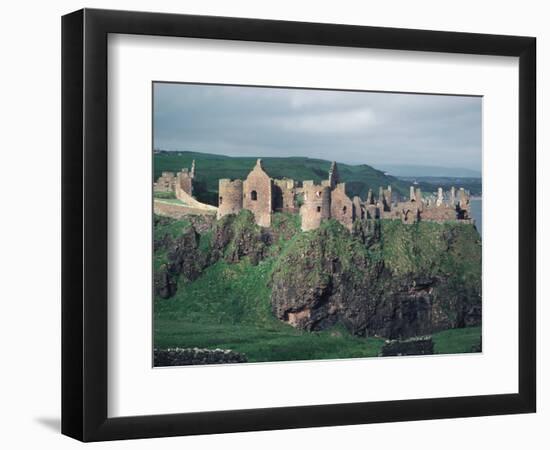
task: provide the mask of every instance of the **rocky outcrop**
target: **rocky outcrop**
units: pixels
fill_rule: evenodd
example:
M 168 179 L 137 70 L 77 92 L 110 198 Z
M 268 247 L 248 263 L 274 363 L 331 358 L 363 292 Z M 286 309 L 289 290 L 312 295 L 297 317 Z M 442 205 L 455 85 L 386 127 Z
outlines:
M 192 348 L 171 348 L 164 350 L 158 349 L 154 349 L 154 367 L 178 366 L 193 365 L 216 364 L 243 363 L 248 361 L 244 354 L 228 350 L 216 349 L 212 350 L 208 349 Z
M 366 331 L 367 310 L 361 301 L 366 297 L 368 284 L 365 275 L 369 270 L 366 250 L 358 241 L 349 239 L 349 232 L 339 224 L 333 223 L 332 227 L 324 226 L 312 232 L 300 235 L 291 248 L 278 261 L 272 276 L 272 306 L 275 316 L 299 328 L 307 330 L 318 330 L 327 328 L 341 321 L 355 334 L 364 335 Z
M 200 234 L 196 232 L 194 227 L 191 225 L 184 230 L 179 236 L 175 237 L 169 234 L 165 234 L 154 242 L 155 251 L 163 253 L 165 260 L 155 271 L 154 280 L 154 285 L 155 293 L 163 298 L 168 298 L 174 295 L 177 289 L 178 278 L 183 277 L 185 280 L 192 281 L 199 277 L 207 261 L 207 256 L 200 249 Z
M 254 216 L 249 210 L 243 210 L 237 215 L 232 215 L 224 216 L 215 226 L 213 232 L 212 248 L 210 258 L 210 262 L 212 263 L 220 259 L 224 259 L 229 262 L 237 262 L 246 257 L 250 259 L 251 263 L 255 266 L 265 256 L 271 241 L 269 232 L 255 224 Z
M 278 318 L 298 328 L 308 330 L 322 330 L 338 322 L 344 324 L 349 331 L 360 336 L 372 335 L 395 339 L 430 334 L 440 330 L 481 324 L 481 248 L 473 233 L 434 223 L 414 225 L 415 229 L 394 222 L 388 230 L 380 230 L 380 222 L 356 224 L 351 234 L 338 223 L 329 220 L 317 230 L 301 235 L 277 262 L 272 275 L 272 309 Z M 472 225 L 456 225 L 452 227 L 467 227 Z

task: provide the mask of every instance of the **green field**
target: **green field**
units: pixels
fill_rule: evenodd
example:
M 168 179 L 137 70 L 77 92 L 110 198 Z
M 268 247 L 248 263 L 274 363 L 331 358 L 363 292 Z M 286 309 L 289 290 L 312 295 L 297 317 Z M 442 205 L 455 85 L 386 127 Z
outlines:
M 192 161 L 196 161 L 196 176 L 194 184 L 194 193 L 198 200 L 210 204 L 217 206 L 218 180 L 222 178 L 239 179 L 245 179 L 256 163 L 256 157 L 230 157 L 222 155 L 182 151 L 183 152 L 162 152 L 154 154 L 154 176 L 155 180 L 165 171 L 176 172 L 186 167 L 191 167 Z M 385 187 L 391 184 L 394 191 L 408 196 L 410 183 L 388 175 L 365 164 L 359 165 L 349 165 L 337 162 L 341 180 L 346 183 L 346 190 L 350 197 L 357 195 L 364 199 L 370 187 L 377 196 L 380 185 Z M 298 181 L 313 180 L 317 183 L 327 178 L 331 161 L 301 157 L 266 157 L 261 159 L 266 171 L 272 178 L 290 178 Z M 419 187 L 428 192 L 437 189 L 432 185 L 427 185 L 420 184 Z

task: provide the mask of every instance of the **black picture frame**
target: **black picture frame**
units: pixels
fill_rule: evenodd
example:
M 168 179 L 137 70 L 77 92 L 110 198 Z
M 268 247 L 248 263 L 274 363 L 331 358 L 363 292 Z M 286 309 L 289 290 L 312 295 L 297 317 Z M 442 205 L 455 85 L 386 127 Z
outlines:
M 84 9 L 62 17 L 62 433 L 83 441 L 91 441 L 341 425 L 536 412 L 536 92 L 536 38 L 529 37 L 463 33 L 235 18 Z M 168 36 L 350 47 L 509 56 L 519 57 L 519 220 L 519 384 L 517 393 L 446 398 L 438 398 L 240 410 L 107 418 L 108 385 L 107 380 L 107 270 L 108 264 L 107 197 L 107 37 L 109 33 Z

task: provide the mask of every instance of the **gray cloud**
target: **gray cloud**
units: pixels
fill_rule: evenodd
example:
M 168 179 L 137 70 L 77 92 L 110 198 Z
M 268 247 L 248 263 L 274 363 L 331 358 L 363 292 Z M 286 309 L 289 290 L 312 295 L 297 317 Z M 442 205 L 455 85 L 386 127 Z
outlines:
M 154 148 L 170 150 L 187 150 L 238 156 L 306 156 L 339 161 L 354 164 L 367 164 L 380 167 L 386 164 L 394 164 L 460 167 L 481 171 L 481 98 L 475 97 L 316 90 L 156 83 L 154 91 Z

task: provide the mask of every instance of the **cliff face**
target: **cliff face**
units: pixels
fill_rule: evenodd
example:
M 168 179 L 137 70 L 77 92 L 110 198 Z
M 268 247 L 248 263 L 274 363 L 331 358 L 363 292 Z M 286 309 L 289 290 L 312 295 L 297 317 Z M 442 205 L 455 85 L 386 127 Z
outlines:
M 276 263 L 272 277 L 272 310 L 279 319 L 306 330 L 321 330 L 339 322 L 355 335 L 374 335 L 394 339 L 428 334 L 445 329 L 481 324 L 481 245 L 476 231 L 471 225 L 455 224 L 420 223 L 415 225 L 404 225 L 396 221 L 357 221 L 351 234 L 335 221 L 327 221 L 320 229 L 298 236 Z
M 335 220 L 325 221 L 319 229 L 303 233 L 291 215 L 274 216 L 272 228 L 261 228 L 255 225 L 253 215 L 244 209 L 239 215 L 225 217 L 208 230 L 197 231 L 191 223 L 174 232 L 175 223 L 160 224 L 156 233 L 155 248 L 155 285 L 157 295 L 166 299 L 175 294 L 178 281 L 191 283 L 200 276 L 203 269 L 221 260 L 227 263 L 238 263 L 244 259 L 254 265 L 267 260 L 271 267 L 267 285 L 261 287 L 271 290 L 271 308 L 275 317 L 300 329 L 322 330 L 339 323 L 357 336 L 378 336 L 393 339 L 431 334 L 441 330 L 481 324 L 481 241 L 473 224 L 421 222 L 413 225 L 405 225 L 398 221 L 355 221 L 351 233 Z

